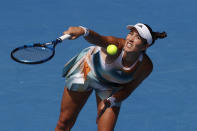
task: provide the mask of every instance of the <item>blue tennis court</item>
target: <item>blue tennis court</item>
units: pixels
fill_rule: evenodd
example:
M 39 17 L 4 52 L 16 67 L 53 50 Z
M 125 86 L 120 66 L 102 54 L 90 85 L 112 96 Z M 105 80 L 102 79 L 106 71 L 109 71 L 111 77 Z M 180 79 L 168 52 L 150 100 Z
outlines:
M 34 42 L 52 40 L 60 35 L 70 26 L 77 26 L 82 25 L 104 35 L 109 35 L 121 37 L 125 37 L 128 32 L 125 25 L 141 22 L 149 24 L 154 31 L 166 31 L 169 36 L 165 39 L 157 41 L 155 45 L 148 50 L 147 53 L 153 61 L 154 69 L 152 73 L 136 90 L 129 98 L 124 101 L 121 110 L 115 131 L 196 131 L 197 127 L 196 123 L 197 119 L 197 87 L 196 85 L 197 63 L 196 59 L 197 55 L 197 50 L 196 38 L 197 30 L 196 26 L 197 20 L 197 11 L 196 7 L 197 3 L 195 0 L 167 0 L 163 1 L 153 0 L 148 0 L 144 1 L 140 0 L 101 0 L 97 1 L 89 0 L 84 1 L 76 0 L 22 0 L 18 1 L 14 0 L 9 0 L 0 2 L 0 38 L 1 36 L 0 60 L 0 131 L 51 131 L 55 128 L 59 115 L 61 99 L 65 83 L 61 75 L 64 64 L 74 55 L 84 48 L 90 46 L 82 37 L 73 41 L 66 41 L 57 47 L 55 57 L 50 61 L 46 63 L 38 65 L 26 65 L 17 63 L 11 60 L 10 55 L 10 51 L 17 46 Z M 82 130 L 93 131 L 97 130 L 96 121 L 96 101 L 94 93 L 93 93 L 81 112 L 75 125 L 72 131 L 80 131 Z

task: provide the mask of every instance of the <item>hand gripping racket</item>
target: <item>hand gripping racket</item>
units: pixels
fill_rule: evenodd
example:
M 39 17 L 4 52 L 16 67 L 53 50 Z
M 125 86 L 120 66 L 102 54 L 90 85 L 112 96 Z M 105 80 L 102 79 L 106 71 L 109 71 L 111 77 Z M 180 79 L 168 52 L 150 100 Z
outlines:
M 69 38 L 71 36 L 68 34 L 66 34 L 60 37 L 55 40 L 45 43 L 35 43 L 31 45 L 26 45 L 18 47 L 11 51 L 11 58 L 17 62 L 25 64 L 40 64 L 49 61 L 55 54 L 55 48 L 57 44 L 62 42 L 64 40 Z

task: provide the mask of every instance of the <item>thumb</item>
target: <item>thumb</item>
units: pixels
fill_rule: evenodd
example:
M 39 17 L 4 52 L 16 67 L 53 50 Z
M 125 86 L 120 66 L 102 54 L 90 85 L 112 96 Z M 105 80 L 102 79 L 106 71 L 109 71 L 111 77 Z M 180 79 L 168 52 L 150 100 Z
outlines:
M 68 39 L 72 40 L 76 39 L 78 36 L 75 35 L 75 36 L 70 35 L 72 36 Z

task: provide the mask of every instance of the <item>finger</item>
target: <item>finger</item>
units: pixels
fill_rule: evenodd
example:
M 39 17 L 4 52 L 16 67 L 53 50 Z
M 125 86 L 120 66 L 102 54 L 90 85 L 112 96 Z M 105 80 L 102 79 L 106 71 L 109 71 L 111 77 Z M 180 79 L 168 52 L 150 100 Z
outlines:
M 98 124 L 99 119 L 102 115 L 104 112 L 104 110 L 102 110 L 98 113 L 96 121 L 96 124 Z
M 110 107 L 111 106 L 111 102 L 109 100 L 105 99 L 104 102 L 104 103 L 106 107 Z
M 70 40 L 73 40 L 77 38 L 79 36 L 72 36 L 71 35 Z
M 66 34 L 70 34 L 70 32 L 68 31 L 64 31 L 63 34 L 65 35 Z
M 99 118 L 97 116 L 96 123 L 97 124 L 98 124 Z
M 98 117 L 97 115 L 96 123 L 98 123 L 99 119 L 104 113 L 105 111 L 108 107 L 106 105 L 102 110 L 98 112 Z
M 102 116 L 106 109 L 105 109 L 101 110 L 102 111 L 98 114 L 96 122 L 97 124 L 99 120 L 101 116 Z

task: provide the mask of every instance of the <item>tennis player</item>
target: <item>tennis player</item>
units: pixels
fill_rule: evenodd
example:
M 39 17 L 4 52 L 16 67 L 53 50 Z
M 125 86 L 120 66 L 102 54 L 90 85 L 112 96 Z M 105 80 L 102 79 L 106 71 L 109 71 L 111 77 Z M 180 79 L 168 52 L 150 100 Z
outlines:
M 77 27 L 69 27 L 63 34 L 71 34 L 71 41 L 77 38 L 82 35 L 87 41 L 94 45 L 82 50 L 79 54 L 73 57 L 70 61 L 65 64 L 63 72 L 63 76 L 66 80 L 66 84 L 64 90 L 61 106 L 61 110 L 59 120 L 56 127 L 55 131 L 69 131 L 73 126 L 75 122 L 80 111 L 86 102 L 92 91 L 95 90 L 97 103 L 97 117 L 96 122 L 98 126 L 98 131 L 113 131 L 117 120 L 122 101 L 126 99 L 142 82 L 145 79 L 150 75 L 153 69 L 153 65 L 150 59 L 146 53 L 146 51 L 149 47 L 153 45 L 158 38 L 164 38 L 167 36 L 165 32 L 153 32 L 151 28 L 147 24 L 139 23 L 135 25 L 128 25 L 127 28 L 129 31 L 125 39 L 111 36 L 103 36 L 91 30 L 81 26 Z M 111 44 L 117 45 L 118 50 L 115 55 L 109 55 L 106 50 L 107 46 Z

